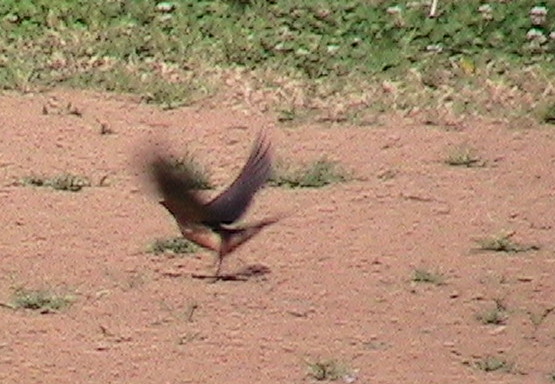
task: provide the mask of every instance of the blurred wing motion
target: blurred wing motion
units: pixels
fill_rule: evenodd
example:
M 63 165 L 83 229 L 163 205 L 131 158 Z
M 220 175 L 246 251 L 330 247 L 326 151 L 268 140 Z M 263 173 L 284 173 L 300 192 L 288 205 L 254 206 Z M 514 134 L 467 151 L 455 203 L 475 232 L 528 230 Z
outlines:
M 204 202 L 193 188 L 194 184 L 193 175 L 187 171 L 177 171 L 170 161 L 159 156 L 151 163 L 151 173 L 154 181 L 162 197 L 161 203 L 174 217 L 184 237 L 199 245 L 212 250 L 218 252 L 218 266 L 216 275 L 218 276 L 222 260 L 225 256 L 258 233 L 265 227 L 276 222 L 277 218 L 263 220 L 247 226 L 234 228 L 228 227 L 242 217 L 248 208 L 256 192 L 260 189 L 270 176 L 272 168 L 271 153 L 271 147 L 264 135 L 260 134 L 255 142 L 248 159 L 238 176 L 228 188 L 212 200 L 208 202 Z
M 211 215 L 211 221 L 226 224 L 231 224 L 240 218 L 245 212 L 250 204 L 255 193 L 260 189 L 270 176 L 272 171 L 270 144 L 266 141 L 264 136 L 259 135 L 248 159 L 235 181 L 223 192 L 206 205 Z

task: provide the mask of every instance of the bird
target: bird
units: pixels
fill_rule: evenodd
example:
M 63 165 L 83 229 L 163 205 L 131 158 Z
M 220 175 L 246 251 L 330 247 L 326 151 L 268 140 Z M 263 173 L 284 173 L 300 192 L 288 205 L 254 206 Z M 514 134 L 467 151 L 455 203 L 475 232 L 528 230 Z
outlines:
M 184 238 L 200 246 L 217 253 L 215 279 L 220 278 L 223 259 L 266 227 L 277 222 L 280 218 L 276 217 L 266 218 L 251 224 L 239 225 L 234 225 L 246 212 L 251 204 L 254 196 L 270 177 L 272 172 L 272 151 L 271 144 L 262 130 L 258 135 L 252 147 L 249 157 L 238 175 L 228 188 L 212 199 L 207 201 L 200 196 L 195 188 L 195 181 L 191 170 L 180 170 L 166 157 L 157 154 L 150 163 L 150 173 L 162 199 L 159 202 L 174 218 Z

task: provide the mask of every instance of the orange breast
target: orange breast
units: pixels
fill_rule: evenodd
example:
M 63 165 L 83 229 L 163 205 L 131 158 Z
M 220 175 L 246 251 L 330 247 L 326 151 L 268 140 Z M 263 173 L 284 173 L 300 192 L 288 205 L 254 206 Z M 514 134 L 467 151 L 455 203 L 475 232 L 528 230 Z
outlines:
M 183 235 L 187 240 L 191 241 L 200 246 L 214 251 L 219 252 L 221 244 L 221 240 L 219 235 L 208 228 L 203 226 L 189 226 L 179 225 L 180 229 Z

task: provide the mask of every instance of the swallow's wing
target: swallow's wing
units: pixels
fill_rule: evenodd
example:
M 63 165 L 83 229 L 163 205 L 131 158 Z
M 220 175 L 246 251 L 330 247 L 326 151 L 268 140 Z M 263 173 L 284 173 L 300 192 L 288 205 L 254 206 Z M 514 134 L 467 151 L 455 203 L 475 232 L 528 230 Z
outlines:
M 208 212 L 203 203 L 198 197 L 193 189 L 194 181 L 190 172 L 184 171 L 178 171 L 173 164 L 166 159 L 159 156 L 150 165 L 151 176 L 160 193 L 163 200 L 161 204 L 166 207 L 179 223 L 200 223 L 207 219 Z
M 272 164 L 271 155 L 271 146 L 262 132 L 258 137 L 254 144 L 249 157 L 239 175 L 231 185 L 223 192 L 207 204 L 206 207 L 209 212 L 209 224 L 231 224 L 241 217 L 245 212 L 249 206 L 255 193 L 258 191 L 271 175 Z

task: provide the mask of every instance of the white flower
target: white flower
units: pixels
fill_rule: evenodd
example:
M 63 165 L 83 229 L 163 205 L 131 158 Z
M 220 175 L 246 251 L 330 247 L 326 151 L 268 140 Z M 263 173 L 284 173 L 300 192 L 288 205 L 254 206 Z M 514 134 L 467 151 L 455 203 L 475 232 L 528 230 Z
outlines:
M 541 6 L 536 6 L 531 9 L 530 14 L 531 15 L 546 16 L 547 14 L 547 10 L 545 7 Z
M 283 42 L 281 42 L 279 43 L 274 46 L 274 50 L 279 51 L 285 51 L 285 44 L 284 46 Z
M 481 14 L 483 19 L 486 20 L 491 20 L 493 19 L 492 12 L 493 14 L 493 10 L 492 7 L 488 4 L 482 4 L 478 9 L 478 10 Z
M 174 11 L 176 7 L 176 6 L 174 3 L 170 2 L 161 2 L 157 4 L 156 3 L 155 10 L 162 13 L 169 13 Z
M 440 44 L 437 44 L 433 45 L 428 45 L 426 48 L 427 51 L 432 52 L 442 52 L 443 48 Z
M 400 14 L 402 10 L 400 6 L 392 6 L 387 8 L 386 12 L 391 15 L 396 15 Z
M 527 39 L 531 41 L 535 41 L 541 44 L 543 44 L 547 39 L 542 32 L 542 31 L 532 28 L 527 32 L 526 37 Z
M 339 50 L 340 46 L 338 45 L 329 45 L 325 48 L 327 48 L 327 52 L 331 54 L 332 54 Z
M 411 1 L 406 4 L 406 7 L 410 9 L 420 8 L 424 5 L 425 6 L 426 4 L 421 3 L 423 2 L 415 1 Z
M 487 4 L 482 4 L 478 9 L 479 12 L 482 13 L 490 13 L 492 12 L 492 8 L 491 5 Z
M 530 10 L 529 14 L 531 21 L 533 25 L 542 25 L 545 23 L 547 15 L 547 10 L 545 7 L 541 6 L 535 6 Z

